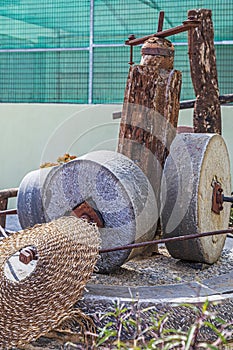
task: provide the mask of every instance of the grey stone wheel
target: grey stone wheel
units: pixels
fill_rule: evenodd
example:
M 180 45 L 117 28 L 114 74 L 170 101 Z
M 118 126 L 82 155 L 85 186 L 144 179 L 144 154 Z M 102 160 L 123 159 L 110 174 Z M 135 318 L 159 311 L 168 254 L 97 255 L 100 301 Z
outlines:
M 224 208 L 220 213 L 220 215 L 216 214 L 211 210 L 213 189 L 211 185 L 214 178 L 218 180 L 221 184 L 225 195 L 229 195 L 231 191 L 230 165 L 228 152 L 224 140 L 220 135 L 214 134 L 195 134 L 190 133 L 177 135 L 172 144 L 170 152 L 165 164 L 162 186 L 162 202 L 163 208 L 161 217 L 164 236 L 166 238 L 224 229 L 228 228 L 230 212 L 230 203 L 223 203 Z M 221 254 L 225 241 L 226 235 L 214 235 L 185 241 L 171 242 L 166 244 L 168 251 L 174 258 L 192 261 L 212 264 L 218 259 Z
M 21 182 L 19 188 L 17 198 L 17 211 L 20 224 L 23 229 L 34 226 L 36 224 L 46 223 L 43 203 L 42 200 L 42 194 L 41 192 L 45 181 L 47 177 L 49 172 L 53 172 L 56 168 L 43 168 L 31 172 L 26 175 Z
M 100 213 L 104 222 L 104 227 L 99 229 L 101 237 L 101 248 L 105 249 L 137 242 L 153 239 L 158 218 L 157 205 L 152 187 L 143 172 L 130 159 L 119 153 L 110 151 L 96 151 L 57 167 L 53 168 L 45 173 L 40 170 L 30 174 L 23 180 L 19 190 L 18 207 L 20 222 L 23 227 L 38 223 L 38 213 L 41 221 L 47 222 L 68 214 L 76 207 L 84 201 Z M 143 251 L 138 249 L 133 251 L 129 250 L 119 251 L 112 253 L 102 253 L 97 265 L 101 272 L 109 272 L 122 265 L 128 258 Z M 37 210 L 32 210 L 35 206 Z M 35 184 L 38 188 L 34 189 Z

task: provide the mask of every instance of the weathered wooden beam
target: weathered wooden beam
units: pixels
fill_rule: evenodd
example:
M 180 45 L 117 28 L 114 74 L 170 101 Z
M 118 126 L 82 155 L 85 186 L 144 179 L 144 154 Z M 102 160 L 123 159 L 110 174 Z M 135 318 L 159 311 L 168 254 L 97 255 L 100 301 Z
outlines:
M 118 146 L 118 151 L 133 160 L 143 171 L 147 176 L 152 186 L 157 202 L 158 214 L 160 211 L 160 191 L 163 167 L 171 144 L 176 134 L 176 129 L 179 111 L 179 101 L 181 86 L 181 73 L 173 69 L 174 57 L 174 48 L 170 41 L 163 38 L 151 38 L 142 46 L 142 57 L 140 65 L 131 66 L 129 72 L 125 92 L 120 128 Z M 161 233 L 159 223 L 154 237 L 160 237 Z M 155 246 L 153 251 L 158 250 Z
M 8 199 L 7 198 L 5 199 L 0 199 L 0 211 L 2 210 L 6 210 L 7 208 L 8 203 Z M 2 216 L 1 218 L 0 216 L 0 226 L 3 228 L 5 228 L 6 222 L 6 216 Z
M 188 11 L 188 17 L 200 21 L 200 24 L 195 28 L 191 28 L 188 33 L 189 57 L 191 72 L 191 76 L 196 97 L 196 101 L 194 107 L 193 123 L 194 127 L 194 132 L 201 133 L 216 133 L 221 134 L 221 115 L 218 84 L 216 61 L 214 42 L 214 34 L 211 10 L 205 9 L 200 9 L 196 10 L 192 10 Z
M 143 171 L 147 176 L 154 190 L 159 209 L 160 203 L 160 190 L 162 171 L 172 141 L 176 134 L 176 130 L 179 110 L 179 101 L 181 85 L 181 73 L 173 69 L 174 55 L 174 47 L 169 41 L 163 38 L 151 38 L 142 46 L 142 58 L 140 64 L 130 67 L 125 93 L 120 128 L 118 147 L 118 152 L 122 153 L 134 161 Z
M 6 189 L 0 190 L 0 200 L 10 198 L 12 197 L 16 197 L 18 192 L 18 188 L 12 188 L 10 189 Z

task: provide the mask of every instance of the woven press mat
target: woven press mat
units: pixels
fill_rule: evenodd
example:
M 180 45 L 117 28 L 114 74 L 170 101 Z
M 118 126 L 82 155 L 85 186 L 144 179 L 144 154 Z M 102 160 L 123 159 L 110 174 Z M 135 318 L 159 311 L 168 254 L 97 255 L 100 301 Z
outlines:
M 6 349 L 12 347 L 22 346 L 46 334 L 53 329 L 59 326 L 63 319 L 72 313 L 72 308 L 76 301 L 81 297 L 83 289 L 92 273 L 97 260 L 100 241 L 97 226 L 75 217 L 70 216 L 60 218 L 49 223 L 40 225 L 15 233 L 0 242 L 0 348 Z M 10 257 L 21 249 L 28 246 L 33 246 L 37 249 L 38 259 L 34 271 L 27 277 L 19 281 L 9 280 L 4 272 L 5 264 Z

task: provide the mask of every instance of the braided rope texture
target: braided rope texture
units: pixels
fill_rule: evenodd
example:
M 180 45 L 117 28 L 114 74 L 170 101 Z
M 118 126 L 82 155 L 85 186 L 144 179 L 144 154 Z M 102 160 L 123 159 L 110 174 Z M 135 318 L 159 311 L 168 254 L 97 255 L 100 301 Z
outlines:
M 99 255 L 100 239 L 98 229 L 96 225 L 92 225 L 81 219 L 70 216 L 68 217 L 63 217 L 46 224 L 37 225 L 32 228 L 17 232 L 0 242 L 0 348 L 6 349 L 10 347 L 15 347 L 24 345 L 46 334 L 57 326 L 61 321 L 71 310 L 73 305 L 81 296 L 84 288 L 92 273 Z M 18 282 L 13 282 L 6 277 L 4 271 L 4 266 L 7 260 L 14 254 L 21 249 L 28 246 L 32 246 L 36 247 L 39 257 L 34 271 L 30 275 Z

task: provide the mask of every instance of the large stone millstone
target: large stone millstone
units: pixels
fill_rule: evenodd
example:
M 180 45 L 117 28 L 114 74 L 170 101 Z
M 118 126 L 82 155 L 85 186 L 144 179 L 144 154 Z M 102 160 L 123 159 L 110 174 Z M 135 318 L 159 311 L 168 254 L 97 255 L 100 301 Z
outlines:
M 116 152 L 108 151 L 96 151 L 57 167 L 53 167 L 50 171 L 43 169 L 28 174 L 23 180 L 19 188 L 18 205 L 19 219 L 23 228 L 30 226 L 42 221 L 48 222 L 69 213 L 77 206 L 85 201 L 100 214 L 104 222 L 104 228 L 99 228 L 102 242 L 101 248 L 105 249 L 109 248 L 147 240 L 152 240 L 155 232 L 158 216 L 157 206 L 152 188 L 147 178 L 138 166 L 125 156 Z M 101 254 L 97 266 L 101 272 L 109 272 L 120 266 L 130 257 L 142 251 L 138 249 L 133 251 L 127 250 Z
M 211 185 L 214 178 L 218 180 L 221 184 L 225 195 L 229 195 L 231 191 L 230 166 L 229 158 L 226 146 L 222 136 L 215 134 L 178 134 L 172 144 L 169 155 L 166 161 L 164 171 L 162 196 L 163 200 L 162 223 L 165 238 L 224 229 L 228 229 L 230 210 L 230 203 L 223 203 L 224 210 L 220 212 L 220 215 L 216 214 L 211 210 L 213 189 Z M 226 235 L 214 235 L 206 237 L 183 241 L 171 242 L 166 245 L 171 255 L 175 258 L 212 264 L 219 258 L 225 242 Z
M 30 227 L 32 227 L 36 224 L 40 224 L 46 222 L 44 210 L 44 206 L 42 202 L 41 192 L 45 181 L 49 173 L 55 171 L 57 167 L 51 168 L 45 168 L 33 171 L 27 174 L 23 179 L 20 184 L 18 192 L 17 201 L 17 211 L 20 224 L 23 229 Z

